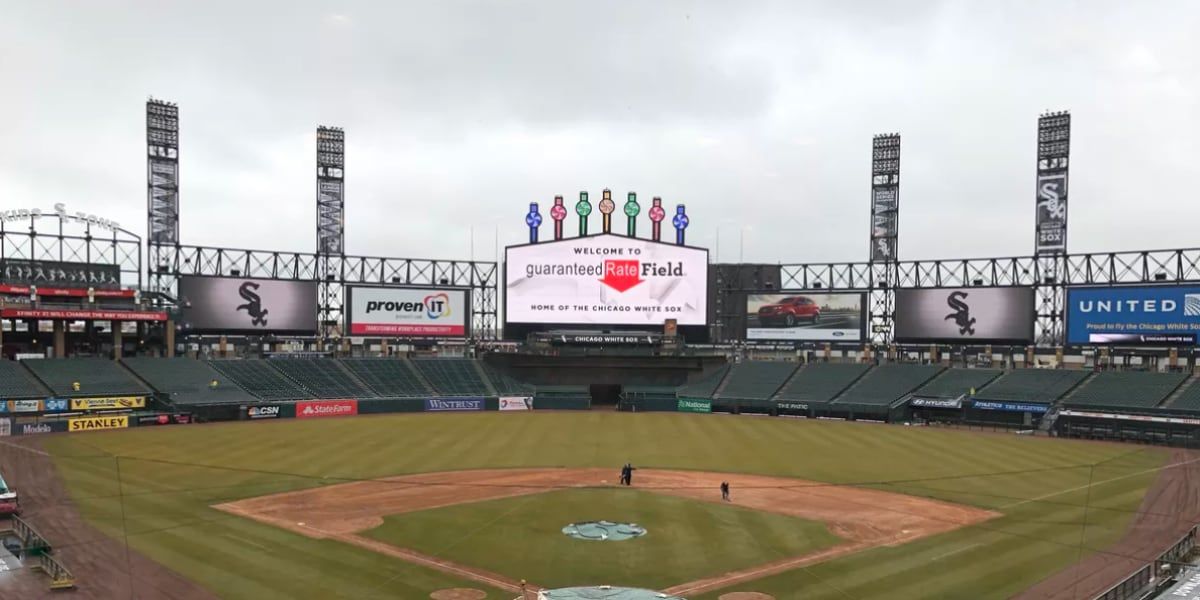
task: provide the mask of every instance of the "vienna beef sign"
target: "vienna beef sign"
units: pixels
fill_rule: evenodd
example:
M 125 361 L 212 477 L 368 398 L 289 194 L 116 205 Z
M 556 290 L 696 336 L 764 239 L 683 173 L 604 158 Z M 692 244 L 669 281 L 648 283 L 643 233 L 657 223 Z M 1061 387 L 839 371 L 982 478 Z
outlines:
M 676 319 L 679 325 L 704 325 L 706 321 L 707 283 L 707 250 L 606 234 L 544 243 L 509 247 L 506 251 L 505 311 L 507 320 L 514 323 L 659 325 L 668 319 Z

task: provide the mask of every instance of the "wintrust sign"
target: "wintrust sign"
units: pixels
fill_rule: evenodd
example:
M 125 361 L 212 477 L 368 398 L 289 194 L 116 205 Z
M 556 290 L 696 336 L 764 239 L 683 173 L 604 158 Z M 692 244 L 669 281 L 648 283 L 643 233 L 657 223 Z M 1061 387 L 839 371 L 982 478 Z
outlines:
M 349 290 L 348 329 L 351 335 L 366 336 L 462 337 L 466 335 L 468 318 L 468 291 L 461 289 L 426 289 L 408 288 L 354 287 Z
M 358 411 L 357 400 L 348 399 L 346 400 L 296 402 L 296 418 L 301 419 L 356 415 Z
M 707 250 L 607 234 L 506 248 L 505 315 L 510 323 L 660 325 L 667 319 L 675 319 L 679 325 L 703 325 L 706 321 L 707 283 Z

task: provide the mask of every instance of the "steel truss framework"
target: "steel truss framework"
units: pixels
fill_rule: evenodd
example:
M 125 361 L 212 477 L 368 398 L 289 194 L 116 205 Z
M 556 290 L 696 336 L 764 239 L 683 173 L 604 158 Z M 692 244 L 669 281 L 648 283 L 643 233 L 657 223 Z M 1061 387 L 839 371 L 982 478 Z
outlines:
M 498 265 L 494 262 L 348 256 L 330 256 L 313 253 L 298 253 L 192 246 L 152 246 L 151 254 L 161 260 L 150 265 L 150 273 L 158 291 L 174 299 L 180 275 L 234 276 L 318 282 L 330 288 L 331 305 L 320 307 L 320 318 L 336 322 L 339 331 L 346 311 L 343 303 L 345 286 L 356 285 L 415 286 L 451 286 L 471 288 L 472 337 L 476 339 L 495 339 L 498 329 Z
M 141 237 L 122 229 L 112 230 L 73 221 L 69 218 L 65 219 L 53 213 L 43 213 L 39 219 L 0 222 L 0 259 L 41 260 L 93 264 L 116 265 L 120 268 L 121 287 L 142 289 Z M 43 227 L 39 232 L 37 221 L 56 219 L 56 227 Z
M 1035 334 L 1037 346 L 1063 345 L 1065 290 L 1068 286 L 1095 285 L 1162 284 L 1200 283 L 1200 248 L 1187 249 L 1138 251 L 1031 257 L 987 258 L 921 261 L 901 261 L 887 265 L 868 263 L 781 264 L 781 289 L 787 290 L 827 289 L 837 291 L 864 291 L 874 296 L 889 289 L 986 286 L 1029 286 L 1034 288 L 1039 300 Z M 876 314 L 877 305 L 869 306 L 870 323 L 892 325 L 892 313 Z M 876 343 L 891 343 L 890 328 L 887 336 Z M 891 273 L 880 273 L 885 268 L 893 269 Z M 887 284 L 889 274 L 895 285 Z

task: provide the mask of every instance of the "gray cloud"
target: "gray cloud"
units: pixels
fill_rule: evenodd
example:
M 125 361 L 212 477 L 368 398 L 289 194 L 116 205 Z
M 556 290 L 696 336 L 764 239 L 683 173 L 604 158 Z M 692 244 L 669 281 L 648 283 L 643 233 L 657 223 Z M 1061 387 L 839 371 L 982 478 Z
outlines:
M 1200 203 L 1194 202 L 1200 150 L 1200 6 L 1179 2 L 844 3 L 743 2 L 461 2 L 414 3 L 208 2 L 9 3 L 0 22 L 0 108 L 8 118 L 0 127 L 0 207 L 49 206 L 58 201 L 130 224 L 144 223 L 143 100 L 151 94 L 181 103 L 184 243 L 304 250 L 314 245 L 313 131 L 318 123 L 347 129 L 348 251 L 359 254 L 461 258 L 469 255 L 474 227 L 476 258 L 491 258 L 495 244 L 519 243 L 525 236 L 521 219 L 528 203 L 609 187 L 687 204 L 693 219 L 688 242 L 715 248 L 720 227 L 721 260 L 737 260 L 743 235 L 746 260 L 782 262 L 864 260 L 867 251 L 869 143 L 874 132 L 902 131 L 901 256 L 911 258 L 1028 254 L 1032 249 L 1035 119 L 1044 109 L 1070 109 L 1074 115 L 1070 244 L 1075 251 L 1194 246 Z

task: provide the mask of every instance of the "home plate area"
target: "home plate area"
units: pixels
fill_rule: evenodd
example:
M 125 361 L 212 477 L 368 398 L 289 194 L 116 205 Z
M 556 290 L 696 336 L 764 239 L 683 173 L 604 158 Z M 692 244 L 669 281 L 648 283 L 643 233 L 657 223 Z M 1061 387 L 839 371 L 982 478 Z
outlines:
M 626 494 L 627 488 L 612 485 L 613 469 L 576 469 L 542 468 L 462 471 L 420 474 L 341 484 L 265 496 L 216 505 L 216 509 L 313 537 L 334 539 L 503 590 L 548 600 L 586 599 L 637 600 L 644 591 L 631 588 L 552 586 L 559 589 L 545 589 L 535 581 L 522 582 L 523 573 L 501 572 L 445 557 L 443 552 L 420 551 L 366 534 L 384 525 L 385 517 L 442 509 L 457 510 L 487 505 L 477 504 L 509 498 L 538 499 L 533 496 L 573 490 L 608 490 L 602 493 Z M 709 592 L 882 545 L 894 546 L 994 518 L 998 513 L 951 503 L 882 491 L 778 477 L 644 468 L 637 471 L 633 490 L 674 503 L 710 508 L 713 502 L 737 511 L 760 511 L 773 520 L 782 516 L 824 524 L 831 541 L 819 549 L 722 572 L 694 574 L 647 597 L 668 598 Z M 670 542 L 670 523 L 620 523 L 626 515 L 580 515 L 578 520 L 557 521 L 553 543 L 571 544 L 572 552 L 584 547 L 589 552 L 626 548 L 630 545 Z M 468 600 L 476 590 L 458 588 L 435 591 L 431 597 L 441 600 Z M 767 600 L 770 596 L 748 592 L 733 592 L 720 597 L 724 600 Z M 730 502 L 721 501 L 719 483 L 728 481 L 733 492 Z M 600 543 L 609 531 L 620 532 L 621 543 Z M 527 541 L 507 542 L 507 553 Z M 584 507 L 580 510 L 614 510 L 609 506 Z M 597 581 L 575 582 L 593 586 Z

